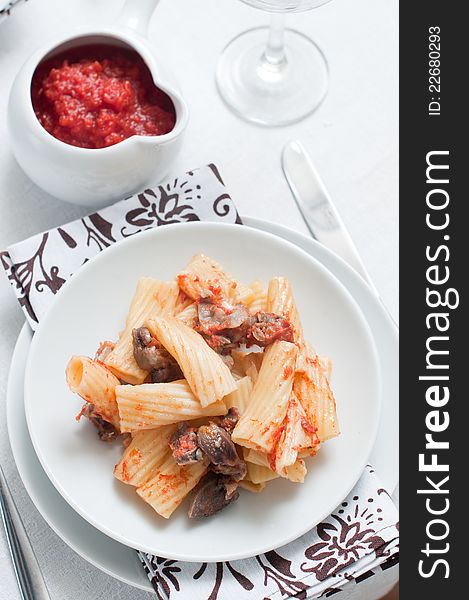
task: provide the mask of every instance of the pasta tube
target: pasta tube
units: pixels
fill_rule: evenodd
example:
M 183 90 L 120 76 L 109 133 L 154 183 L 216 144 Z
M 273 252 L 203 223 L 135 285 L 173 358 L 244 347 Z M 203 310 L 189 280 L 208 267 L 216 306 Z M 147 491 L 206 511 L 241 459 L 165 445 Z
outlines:
M 267 292 L 264 288 L 263 284 L 259 281 L 255 281 L 249 285 L 251 290 L 252 294 L 248 301 L 246 302 L 251 313 L 255 314 L 260 311 L 267 311 Z
M 116 390 L 116 398 L 120 416 L 121 431 L 126 432 L 150 429 L 186 420 L 193 420 L 201 417 L 222 415 L 226 413 L 226 407 L 223 401 L 218 401 L 203 408 L 185 380 L 181 380 L 169 383 L 142 384 L 137 386 L 125 385 L 117 385 Z
M 270 280 L 267 295 L 267 312 L 275 313 L 284 317 L 289 321 L 293 329 L 294 340 L 298 347 L 299 351 L 296 369 L 302 371 L 306 369 L 305 360 L 305 340 L 302 326 L 290 283 L 285 277 L 275 277 Z
M 206 472 L 207 466 L 205 462 L 200 462 L 182 466 L 177 465 L 169 449 L 165 458 L 153 474 L 144 484 L 137 488 L 137 494 L 151 506 L 158 514 L 167 519 L 181 503 L 185 497 L 197 484 Z
M 290 283 L 285 277 L 275 277 L 270 280 L 267 295 L 267 311 L 280 315 L 288 319 L 294 330 L 294 341 L 301 347 L 304 343 L 304 336 L 302 326 Z
M 256 450 L 252 448 L 243 448 L 243 456 L 245 461 L 262 466 L 269 467 L 268 455 L 263 452 Z
M 304 409 L 309 421 L 315 424 L 320 441 L 323 442 L 336 436 L 340 433 L 335 400 L 329 383 L 328 372 L 330 373 L 330 360 L 318 358 L 309 346 L 306 358 L 306 372 L 295 374 L 295 379 L 293 389 L 301 404 Z
M 254 448 L 269 453 L 273 451 L 281 431 L 281 427 L 287 411 L 288 403 L 291 394 L 297 354 L 297 349 L 296 345 L 283 341 L 276 341 L 266 351 L 258 377 L 253 389 L 250 402 L 247 409 L 238 422 L 232 434 L 232 440 L 243 446 Z
M 229 369 L 218 354 L 208 346 L 203 337 L 176 318 L 167 316 L 148 320 L 147 325 L 151 332 L 173 357 L 178 363 L 193 393 L 199 400 L 203 407 L 207 406 L 218 401 L 236 389 L 236 383 Z
M 73 356 L 70 360 L 66 368 L 66 378 L 67 384 L 71 391 L 79 395 L 88 402 L 93 404 L 97 413 L 106 421 L 110 423 L 119 430 L 120 422 L 118 407 L 116 401 L 115 389 L 120 383 L 118 379 L 101 363 L 84 356 Z
M 234 296 L 230 289 L 232 298 L 234 303 L 242 303 L 248 305 L 255 299 L 255 291 L 251 285 L 247 285 L 239 283 L 237 283 L 235 289 Z
M 198 254 L 192 258 L 185 270 L 178 274 L 177 278 L 177 282 L 181 290 L 188 296 L 194 300 L 197 300 L 210 294 L 216 297 L 227 299 L 234 296 L 236 292 L 237 285 L 236 281 L 227 275 L 223 269 L 217 262 L 202 254 Z
M 169 438 L 176 429 L 176 425 L 171 425 L 152 430 L 142 431 L 134 433 L 131 442 L 124 452 L 121 459 L 114 469 L 114 476 L 124 483 L 135 486 L 139 486 L 146 482 L 159 466 L 160 466 L 167 455 Z
M 287 479 L 295 483 L 304 483 L 304 480 L 307 473 L 307 469 L 304 461 L 300 457 L 295 463 L 287 468 Z
M 265 488 L 267 483 L 263 483 L 255 484 L 249 480 L 245 478 L 245 479 L 240 481 L 239 484 L 240 487 L 252 493 L 258 493 L 262 492 Z
M 270 458 L 271 465 L 280 476 L 285 477 L 289 476 L 288 468 L 297 461 L 299 451 L 309 448 L 309 455 L 315 454 L 319 448 L 319 439 L 316 433 L 316 427 L 309 422 L 305 412 L 294 393 L 293 393 L 290 399 L 283 431 L 278 442 L 274 452 L 274 456 Z
M 269 456 L 264 453 L 251 449 L 244 448 L 243 453 L 244 459 L 248 467 L 248 474 L 249 472 L 249 465 L 252 464 L 269 469 L 270 472 L 278 477 L 278 473 L 273 470 L 270 465 Z M 286 468 L 286 478 L 293 482 L 300 483 L 304 482 L 304 478 L 307 472 L 304 461 L 299 457 L 294 464 Z
M 119 379 L 132 384 L 141 384 L 149 373 L 141 368 L 136 363 L 133 352 L 132 330 L 143 325 L 148 318 L 160 314 L 173 313 L 178 293 L 177 285 L 173 282 L 164 282 L 149 278 L 140 278 L 128 312 L 125 327 L 114 349 L 105 360 L 106 365 L 114 372 Z
M 226 396 L 223 400 L 227 409 L 234 407 L 239 410 L 240 416 L 244 413 L 249 403 L 253 387 L 252 380 L 247 376 L 237 381 L 237 389 Z
M 255 484 L 265 483 L 271 480 L 278 478 L 279 476 L 276 472 L 271 470 L 269 467 L 247 462 L 246 464 L 247 468 L 248 477 L 251 482 Z

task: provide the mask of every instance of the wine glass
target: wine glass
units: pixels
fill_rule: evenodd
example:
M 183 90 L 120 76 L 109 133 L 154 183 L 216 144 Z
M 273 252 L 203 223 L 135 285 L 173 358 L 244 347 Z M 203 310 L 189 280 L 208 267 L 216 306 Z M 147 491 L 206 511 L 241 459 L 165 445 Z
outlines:
M 216 80 L 219 92 L 226 104 L 237 114 L 246 120 L 262 125 L 273 126 L 287 125 L 298 121 L 310 114 L 320 105 L 326 95 L 328 84 L 328 66 L 325 56 L 316 43 L 298 31 L 285 28 L 285 13 L 306 11 L 324 5 L 331 0 L 241 0 L 246 4 L 272 13 L 270 27 L 257 27 L 240 34 L 227 45 L 218 62 Z

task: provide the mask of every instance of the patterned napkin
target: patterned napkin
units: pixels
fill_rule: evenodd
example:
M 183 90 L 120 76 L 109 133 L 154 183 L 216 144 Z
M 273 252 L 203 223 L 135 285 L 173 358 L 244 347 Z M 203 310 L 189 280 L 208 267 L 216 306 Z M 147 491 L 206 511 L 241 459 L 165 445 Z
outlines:
M 310 599 L 329 596 L 338 592 L 342 586 L 352 580 L 357 584 L 397 564 L 399 559 L 399 529 L 397 509 L 386 490 L 381 487 L 372 467 L 368 465 L 352 492 L 329 517 L 306 534 L 282 548 L 248 559 L 222 563 L 187 563 L 138 553 L 159 600 L 280 600 L 285 598 Z
M 159 600 L 260 600 L 293 598 L 304 599 L 335 594 L 348 582 L 358 583 L 398 563 L 399 539 L 397 510 L 387 492 L 381 486 L 372 468 L 368 466 L 349 496 L 327 519 L 305 535 L 280 549 L 245 560 L 213 564 L 180 562 L 138 552 L 139 557 Z M 60 287 L 81 265 L 112 244 L 148 228 L 174 223 L 192 221 L 219 221 L 242 224 L 241 220 L 215 165 L 211 164 L 187 173 L 80 219 L 13 245 L 0 254 L 1 263 L 30 325 L 36 329 Z
M 9 247 L 0 254 L 0 259 L 21 306 L 31 327 L 35 330 L 61 286 L 85 262 L 112 244 L 146 229 L 168 224 L 192 221 L 221 221 L 229 223 L 242 223 L 215 165 L 211 164 L 165 182 L 154 189 L 149 189 L 66 225 L 41 233 Z
M 10 15 L 12 10 L 19 4 L 27 0 L 0 0 L 0 23 L 8 16 Z

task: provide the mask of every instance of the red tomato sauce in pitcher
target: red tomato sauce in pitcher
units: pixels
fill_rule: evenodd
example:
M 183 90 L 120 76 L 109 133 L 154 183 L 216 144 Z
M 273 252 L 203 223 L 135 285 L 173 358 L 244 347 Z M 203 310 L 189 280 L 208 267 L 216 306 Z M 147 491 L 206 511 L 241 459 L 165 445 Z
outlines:
M 155 86 L 150 71 L 139 54 L 134 51 L 110 46 L 88 46 L 65 52 L 40 64 L 34 73 L 31 89 L 31 95 L 34 111 L 41 125 L 54 137 L 68 144 L 84 148 L 102 148 L 116 144 L 134 135 L 157 136 L 170 132 L 175 127 L 176 117 L 174 106 L 168 95 Z

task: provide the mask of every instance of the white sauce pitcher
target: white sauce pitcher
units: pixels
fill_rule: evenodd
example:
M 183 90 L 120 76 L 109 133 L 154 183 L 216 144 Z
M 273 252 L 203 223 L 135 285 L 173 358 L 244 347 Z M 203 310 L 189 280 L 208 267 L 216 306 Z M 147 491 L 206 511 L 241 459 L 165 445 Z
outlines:
M 11 89 L 8 108 L 8 121 L 11 145 L 15 157 L 24 171 L 37 185 L 50 194 L 65 201 L 95 208 L 99 208 L 132 194 L 164 178 L 168 173 L 172 162 L 180 149 L 188 120 L 188 109 L 181 95 L 162 78 L 161 70 L 146 40 L 147 25 L 159 0 L 127 0 L 122 12 L 114 26 L 104 29 L 83 31 L 57 39 L 33 54 L 20 70 Z M 69 49 L 95 44 L 104 44 L 133 50 L 139 54 L 150 70 L 156 87 L 164 91 L 173 102 L 176 114 L 176 122 L 173 130 L 166 134 L 158 136 L 133 136 L 112 146 L 99 149 L 82 148 L 70 145 L 55 138 L 45 130 L 35 115 L 31 98 L 31 84 L 34 73 L 39 63 Z

